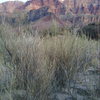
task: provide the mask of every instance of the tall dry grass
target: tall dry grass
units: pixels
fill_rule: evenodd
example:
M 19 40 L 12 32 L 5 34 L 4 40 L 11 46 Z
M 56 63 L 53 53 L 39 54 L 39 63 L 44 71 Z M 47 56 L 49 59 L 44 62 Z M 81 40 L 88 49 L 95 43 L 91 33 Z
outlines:
M 77 73 L 86 69 L 87 68 L 92 66 L 97 67 L 98 65 L 98 61 L 97 56 L 99 52 L 98 48 L 99 40 L 98 42 L 93 40 L 87 40 L 85 37 L 81 38 L 71 34 L 70 32 L 66 31 L 64 31 L 64 35 L 51 36 L 47 35 L 47 36 L 41 38 L 39 35 L 34 36 L 27 33 L 19 34 L 21 35 L 16 35 L 16 33 L 11 27 L 7 26 L 3 26 L 2 29 L 3 32 L 1 32 L 2 40 L 4 41 L 5 47 L 6 52 L 8 52 L 9 60 L 10 65 L 12 66 L 11 68 L 13 72 L 13 78 L 11 86 L 11 90 L 25 90 L 27 95 L 24 98 L 24 100 L 28 100 L 28 97 L 32 98 L 32 97 L 36 100 L 49 100 L 50 98 L 50 94 L 57 91 L 63 91 L 65 87 L 66 88 L 68 93 L 72 95 L 71 93 L 70 86 L 71 81 L 75 81 L 77 77 Z M 6 61 L 8 59 L 5 59 L 5 63 Z

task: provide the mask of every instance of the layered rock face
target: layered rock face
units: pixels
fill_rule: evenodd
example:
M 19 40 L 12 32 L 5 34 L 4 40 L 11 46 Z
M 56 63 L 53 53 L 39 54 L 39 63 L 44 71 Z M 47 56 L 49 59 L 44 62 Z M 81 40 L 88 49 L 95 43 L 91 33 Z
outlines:
M 75 14 L 79 14 L 77 13 L 83 14 L 81 13 L 86 14 L 100 14 L 100 0 L 64 0 L 64 3 L 66 7 L 67 11 L 67 12 L 71 12 Z
M 49 11 L 54 13 L 57 14 L 65 14 L 65 12 L 72 12 L 74 14 L 100 14 L 100 0 L 29 0 L 31 1 L 27 1 L 24 6 L 24 8 L 26 8 L 28 10 L 33 10 L 38 9 L 44 6 L 48 6 L 49 7 Z
M 29 10 L 33 10 L 38 9 L 44 6 L 48 6 L 49 8 L 49 12 L 52 12 L 58 14 L 65 14 L 65 9 L 66 11 L 64 4 L 63 4 L 58 0 L 29 0 L 31 1 L 27 1 L 24 6 L 24 8 L 28 9 Z
M 28 20 L 27 18 L 28 22 L 29 22 L 38 20 L 43 17 L 51 15 L 53 13 L 48 12 L 49 7 L 48 9 L 48 7 L 43 7 L 41 8 L 36 10 L 32 10 L 28 12 Z
M 37 29 L 40 31 L 47 30 L 51 28 L 53 25 L 54 27 L 54 23 L 60 28 L 64 27 L 66 24 L 61 20 L 57 17 L 56 16 L 56 15 L 51 12 L 48 12 L 49 7 L 43 7 L 41 8 L 36 10 L 32 10 L 27 13 L 28 17 L 27 20 L 29 22 L 35 22 L 33 26 L 33 30 L 34 29 L 38 30 Z
M 27 1 L 24 5 L 22 2 L 16 1 L 10 1 L 0 4 L 0 12 L 11 12 L 9 13 L 15 12 L 13 11 L 17 8 L 21 8 L 29 11 L 30 10 L 34 10 L 38 9 L 42 7 L 48 6 L 49 8 L 49 12 L 52 12 L 56 14 L 63 14 L 63 15 L 68 12 L 70 12 L 74 14 L 100 14 L 100 0 L 31 0 Z

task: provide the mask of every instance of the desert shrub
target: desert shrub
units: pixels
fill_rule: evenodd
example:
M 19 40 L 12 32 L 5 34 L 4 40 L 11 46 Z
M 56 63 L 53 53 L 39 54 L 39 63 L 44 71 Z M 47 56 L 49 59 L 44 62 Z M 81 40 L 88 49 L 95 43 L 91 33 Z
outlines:
M 87 25 L 83 27 L 83 28 L 78 31 L 79 35 L 83 36 L 82 35 L 82 34 L 87 35 L 85 36 L 89 39 L 93 39 L 97 40 L 100 39 L 100 24 L 99 23 L 95 24 L 97 23 L 93 23 L 88 25 Z
M 26 20 L 27 12 L 25 11 L 19 12 L 21 11 L 15 11 L 15 12 L 11 14 L 6 14 L 5 16 L 2 12 L 0 15 L 0 24 L 5 23 L 6 24 L 7 23 L 13 27 L 18 27 L 20 24 L 20 26 L 25 24 L 26 23 L 27 24 Z
M 57 91 L 62 91 L 66 87 L 68 93 L 72 95 L 71 88 L 71 81 L 75 81 L 77 76 L 77 72 L 85 70 L 87 67 L 92 66 L 98 66 L 97 63 L 96 55 L 98 51 L 97 48 L 98 42 L 91 40 L 89 41 L 85 38 L 75 37 L 77 36 L 70 34 L 72 33 L 67 33 L 64 35 L 56 35 L 52 36 L 52 37 L 48 35 L 42 38 L 39 36 L 34 36 L 30 34 L 27 33 L 21 34 L 17 36 L 15 31 L 13 33 L 11 27 L 6 26 L 4 31 L 2 35 L 3 41 L 4 41 L 7 52 L 9 52 L 10 60 L 10 64 L 14 67 L 12 68 L 14 77 L 12 85 L 12 91 L 15 90 L 25 90 L 27 93 L 25 100 L 27 100 L 28 96 L 32 95 L 32 97 L 36 100 L 49 100 L 50 98 L 50 94 Z

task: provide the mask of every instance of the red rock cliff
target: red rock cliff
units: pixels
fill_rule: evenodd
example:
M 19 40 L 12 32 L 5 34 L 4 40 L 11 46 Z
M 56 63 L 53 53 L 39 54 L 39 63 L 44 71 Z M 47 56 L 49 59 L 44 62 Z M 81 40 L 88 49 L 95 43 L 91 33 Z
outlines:
M 48 6 L 49 7 L 49 11 L 57 14 L 65 14 L 65 8 L 64 4 L 63 4 L 58 0 L 29 0 L 31 1 L 27 1 L 24 6 L 26 9 L 30 10 L 34 10 L 40 8 L 44 6 Z

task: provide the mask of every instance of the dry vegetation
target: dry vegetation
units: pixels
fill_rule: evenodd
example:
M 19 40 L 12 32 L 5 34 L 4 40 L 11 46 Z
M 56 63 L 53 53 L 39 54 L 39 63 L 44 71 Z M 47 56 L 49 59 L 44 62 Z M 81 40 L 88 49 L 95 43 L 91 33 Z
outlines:
M 34 98 L 34 100 L 50 100 L 50 95 L 54 92 L 59 91 L 63 91 L 66 86 L 66 88 L 68 93 L 72 95 L 70 89 L 70 81 L 78 79 L 77 78 L 77 73 L 86 69 L 87 68 L 92 66 L 97 67 L 98 65 L 98 59 L 97 59 L 99 51 L 99 43 L 100 41 L 88 40 L 84 37 L 81 38 L 71 34 L 70 32 L 66 31 L 64 31 L 64 35 L 49 36 L 41 37 L 39 35 L 33 36 L 32 34 L 26 33 L 25 33 L 18 35 L 14 32 L 10 26 L 3 25 L 2 27 L 1 25 L 1 33 L 0 31 L 1 38 L 2 42 L 3 40 L 2 52 L 4 60 L 4 65 L 8 67 L 13 74 L 12 77 L 13 77 L 10 83 L 9 87 L 6 88 L 5 92 L 11 93 L 16 90 L 24 90 L 26 94 L 26 98 L 25 95 L 22 100 L 32 100 L 28 98 Z M 21 100 L 16 98 L 13 100 Z M 13 98 L 9 99 L 12 100 L 12 99 Z

